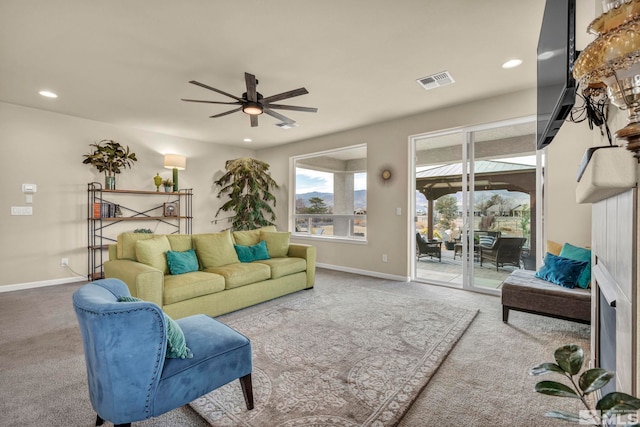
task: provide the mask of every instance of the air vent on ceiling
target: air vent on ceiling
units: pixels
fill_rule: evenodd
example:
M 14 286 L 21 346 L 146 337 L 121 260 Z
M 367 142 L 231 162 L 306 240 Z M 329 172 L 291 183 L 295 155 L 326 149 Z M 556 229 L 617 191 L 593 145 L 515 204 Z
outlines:
M 425 90 L 428 90 L 447 85 L 454 83 L 455 81 L 451 75 L 448 71 L 444 71 L 439 73 L 424 77 L 416 80 Z

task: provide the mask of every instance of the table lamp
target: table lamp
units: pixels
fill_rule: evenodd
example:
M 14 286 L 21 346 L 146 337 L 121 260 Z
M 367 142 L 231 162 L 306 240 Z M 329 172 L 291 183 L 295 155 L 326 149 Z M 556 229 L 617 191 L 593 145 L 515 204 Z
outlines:
M 180 155 L 174 154 L 164 154 L 164 167 L 173 170 L 173 191 L 176 192 L 178 191 L 178 170 L 186 170 L 186 157 Z

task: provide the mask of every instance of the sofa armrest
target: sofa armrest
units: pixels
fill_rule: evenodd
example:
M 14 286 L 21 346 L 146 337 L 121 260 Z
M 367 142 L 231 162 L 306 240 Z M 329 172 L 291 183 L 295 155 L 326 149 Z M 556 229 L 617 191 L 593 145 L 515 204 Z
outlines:
M 164 275 L 162 271 L 147 265 L 130 260 L 109 260 L 104 263 L 105 278 L 116 278 L 121 280 L 126 283 L 130 291 L 131 295 L 156 304 L 163 308 L 164 280 Z
M 288 256 L 293 257 L 302 258 L 306 260 L 307 265 L 306 269 L 307 273 L 307 284 L 306 288 L 312 288 L 315 283 L 316 257 L 316 250 L 315 246 L 303 244 L 293 244 L 293 243 L 289 245 Z
M 118 259 L 117 254 L 117 244 L 110 244 L 108 247 L 108 259 L 111 260 L 116 260 Z

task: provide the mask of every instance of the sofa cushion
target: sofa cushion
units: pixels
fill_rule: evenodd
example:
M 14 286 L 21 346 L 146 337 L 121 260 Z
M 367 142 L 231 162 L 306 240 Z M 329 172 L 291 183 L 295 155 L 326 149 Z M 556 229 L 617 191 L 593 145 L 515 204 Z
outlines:
M 193 357 L 191 350 L 187 347 L 185 336 L 179 324 L 166 314 L 163 312 L 165 320 L 167 339 L 167 348 L 165 356 L 167 358 L 177 358 L 184 359 Z M 121 296 L 117 298 L 119 302 L 138 302 L 144 300 L 130 296 Z
M 272 258 L 284 257 L 287 256 L 288 252 L 290 237 L 291 232 L 274 232 L 260 231 L 260 239 L 265 241 L 266 243 L 269 255 Z
M 554 241 L 550 240 L 547 240 L 546 245 L 546 252 L 552 253 L 553 255 L 560 256 L 560 253 L 563 245 Z
M 178 302 L 222 291 L 225 289 L 225 278 L 216 274 L 197 271 L 179 275 L 168 275 L 164 277 L 164 305 L 172 304 Z
M 209 268 L 204 271 L 218 274 L 224 277 L 225 281 L 225 288 L 230 289 L 262 281 L 267 280 L 271 277 L 271 272 L 269 266 L 256 262 L 254 263 L 237 263 L 215 268 Z
M 185 274 L 189 272 L 198 271 L 199 267 L 197 257 L 193 248 L 185 251 L 167 251 L 166 255 L 169 272 L 173 275 Z
M 577 286 L 578 279 L 588 262 L 574 260 L 547 253 L 544 259 L 544 264 L 536 274 L 535 272 L 535 277 L 569 288 L 573 288 Z
M 143 240 L 152 239 L 156 235 L 148 233 L 142 233 L 126 232 L 118 235 L 117 238 L 117 255 L 118 259 L 126 259 L 136 261 L 136 242 L 139 240 Z
M 257 244 L 261 240 L 260 233 L 262 231 L 269 232 L 273 232 L 277 231 L 276 226 L 266 226 L 261 228 L 250 230 L 234 231 L 232 235 L 233 235 L 234 243 L 245 246 L 251 246 Z
M 232 242 L 230 231 L 227 230 L 223 232 L 215 233 L 194 235 L 193 238 L 195 249 L 201 266 L 205 269 L 219 267 L 234 263 L 240 263 Z
M 566 242 L 563 246 L 559 256 L 578 261 L 583 261 L 587 262 L 587 266 L 583 270 L 578 279 L 578 286 L 585 289 L 589 288 L 591 280 L 591 250 L 589 249 L 574 246 Z
M 265 240 L 258 243 L 250 246 L 246 246 L 235 244 L 234 243 L 234 247 L 239 258 L 240 262 L 251 262 L 259 260 L 264 260 L 269 259 L 269 255 L 267 249 Z
M 303 258 L 287 257 L 283 257 L 281 258 L 272 258 L 272 259 L 256 261 L 256 263 L 261 263 L 269 266 L 271 270 L 271 279 L 274 279 L 285 276 L 300 272 L 304 272 L 306 269 L 306 262 Z
M 194 249 L 192 241 L 192 235 L 186 234 L 170 234 L 166 235 L 169 242 L 172 250 L 180 252 L 186 251 L 192 249 Z
M 163 274 L 168 274 L 168 268 L 166 256 L 166 252 L 171 250 L 168 239 L 163 234 L 146 240 L 138 240 L 135 245 L 136 247 L 136 255 L 137 261 L 155 268 L 163 272 Z

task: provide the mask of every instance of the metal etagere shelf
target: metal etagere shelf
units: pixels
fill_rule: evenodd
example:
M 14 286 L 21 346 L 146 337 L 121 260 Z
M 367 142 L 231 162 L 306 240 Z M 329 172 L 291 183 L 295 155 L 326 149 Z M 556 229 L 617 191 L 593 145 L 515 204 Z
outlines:
M 192 189 L 181 189 L 176 192 L 164 192 L 137 190 L 114 190 L 104 189 L 99 182 L 88 183 L 87 197 L 88 227 L 88 280 L 94 280 L 104 277 L 103 264 L 105 260 L 104 253 L 110 244 L 116 243 L 119 229 L 114 225 L 129 221 L 134 223 L 153 222 L 164 225 L 170 230 L 168 234 L 192 234 L 192 199 L 193 193 Z M 118 201 L 127 195 L 154 197 L 164 196 L 166 201 L 160 204 L 155 203 L 132 203 L 128 201 L 126 206 Z M 135 208 L 131 205 L 144 206 Z

